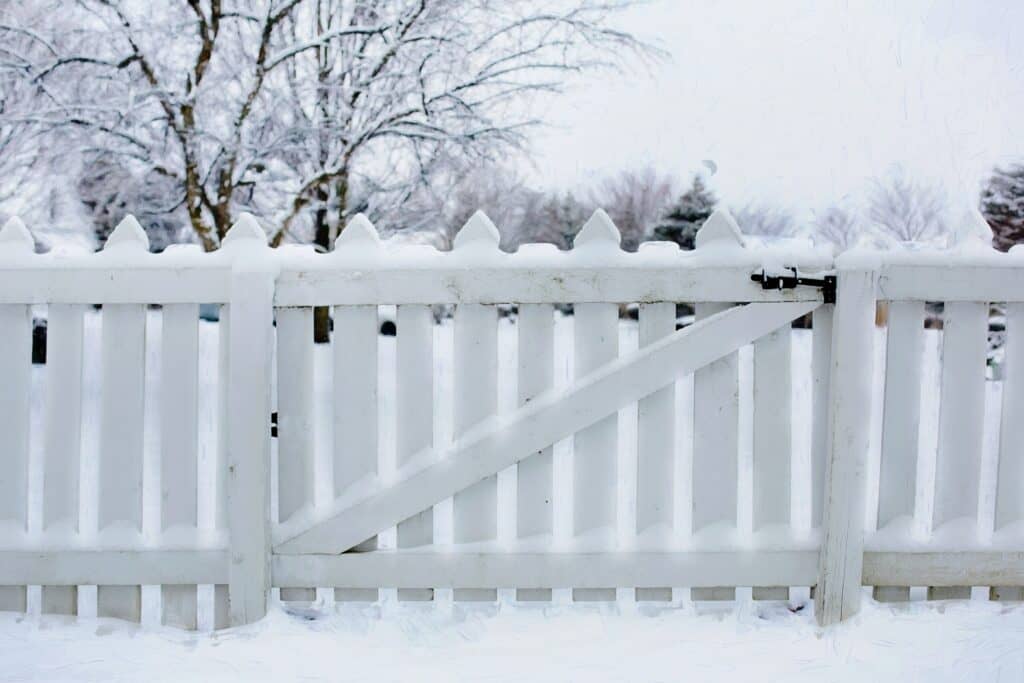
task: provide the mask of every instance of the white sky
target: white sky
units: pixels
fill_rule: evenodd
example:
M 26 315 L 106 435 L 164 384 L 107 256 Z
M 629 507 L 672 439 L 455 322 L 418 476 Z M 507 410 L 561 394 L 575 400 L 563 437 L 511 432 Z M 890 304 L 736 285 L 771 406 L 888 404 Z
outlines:
M 797 209 L 815 208 L 863 191 L 867 179 L 884 173 L 894 163 L 902 163 L 911 173 L 945 184 L 954 203 L 975 203 L 980 180 L 993 165 L 1024 156 L 1024 0 L 815 0 L 763 0 L 759 2 L 684 0 L 657 0 L 626 12 L 616 24 L 672 52 L 666 62 L 584 80 L 563 97 L 544 106 L 540 115 L 551 125 L 534 136 L 537 165 L 531 172 L 538 183 L 568 189 L 623 168 L 652 164 L 685 180 L 707 158 L 719 165 L 712 186 L 730 204 L 762 200 Z

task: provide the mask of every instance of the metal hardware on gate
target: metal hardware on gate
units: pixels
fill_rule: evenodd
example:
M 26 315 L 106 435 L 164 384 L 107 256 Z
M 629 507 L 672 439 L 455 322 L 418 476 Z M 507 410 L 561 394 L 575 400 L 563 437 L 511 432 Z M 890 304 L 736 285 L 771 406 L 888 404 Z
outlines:
M 271 437 L 274 438 L 278 437 L 278 414 L 276 411 L 271 413 L 270 427 Z
M 793 275 L 768 275 L 766 270 L 751 275 L 751 280 L 762 284 L 762 289 L 771 290 L 793 289 L 799 286 L 811 286 L 821 288 L 824 303 L 834 304 L 836 300 L 837 279 L 835 275 L 827 275 L 822 278 L 813 278 L 801 276 L 796 268 L 787 268 L 786 270 L 791 271 Z

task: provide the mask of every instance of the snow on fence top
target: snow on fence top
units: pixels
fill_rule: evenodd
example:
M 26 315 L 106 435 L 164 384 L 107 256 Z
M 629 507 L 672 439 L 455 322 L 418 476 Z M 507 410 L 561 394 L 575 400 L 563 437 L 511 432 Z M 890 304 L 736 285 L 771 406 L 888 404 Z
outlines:
M 830 248 L 795 239 L 766 243 L 743 237 L 727 210 L 716 211 L 699 233 L 696 250 L 686 251 L 669 242 L 646 242 L 634 253 L 621 250 L 618 230 L 604 211 L 598 210 L 579 232 L 573 249 L 564 252 L 549 244 L 523 244 L 514 254 L 500 251 L 498 228 L 480 211 L 457 234 L 452 251 L 439 251 L 435 246 L 381 239 L 372 222 L 358 214 L 339 235 L 334 251 L 322 255 L 306 245 L 267 246 L 265 233 L 253 217 L 244 213 L 229 232 L 220 250 L 204 253 L 198 245 L 173 245 L 157 255 L 148 251 L 148 239 L 136 220 L 129 215 L 119 224 L 99 253 L 33 253 L 31 236 L 19 218 L 11 218 L 0 233 L 0 303 L 223 303 L 229 301 L 231 268 L 269 268 L 277 272 L 276 305 L 404 303 L 606 302 L 799 300 L 815 295 L 805 290 L 763 291 L 748 275 L 763 268 L 773 271 L 794 267 L 808 273 L 873 265 L 879 268 L 879 298 L 888 300 L 977 301 L 1024 301 L 1024 250 L 994 251 L 983 217 L 966 216 L 950 247 L 903 246 L 892 249 L 853 249 L 835 259 Z
M 946 246 L 913 244 L 896 244 L 887 249 L 857 248 L 836 256 L 834 265 L 838 268 L 866 268 L 879 270 L 878 298 L 882 300 L 905 301 L 974 301 L 1011 302 L 1024 300 L 1024 250 L 1018 247 L 1004 253 L 993 248 L 991 229 L 979 212 L 971 211 L 962 218 Z
M 244 213 L 225 238 L 222 249 L 207 254 L 196 245 L 175 245 L 158 254 L 150 253 L 144 232 L 132 216 L 123 219 L 100 252 L 34 254 L 30 235 L 18 218 L 9 220 L 0 239 L 0 303 L 221 303 L 229 301 L 231 268 L 268 268 L 279 272 L 275 298 L 277 305 L 423 303 L 722 301 L 800 300 L 814 295 L 803 291 L 765 292 L 748 276 L 760 268 L 796 267 L 811 273 L 832 268 L 831 250 L 794 239 L 767 245 L 745 240 L 727 211 L 717 211 L 700 231 L 696 250 L 686 252 L 669 242 L 645 242 L 635 254 L 621 250 L 619 232 L 605 212 L 598 210 L 578 233 L 573 250 L 561 251 L 549 244 L 523 244 L 515 254 L 500 251 L 498 230 L 481 211 L 472 217 L 455 238 L 453 251 L 443 252 L 432 246 L 381 239 L 373 225 L 360 214 L 340 234 L 333 252 L 320 255 L 304 244 L 270 249 L 255 218 Z

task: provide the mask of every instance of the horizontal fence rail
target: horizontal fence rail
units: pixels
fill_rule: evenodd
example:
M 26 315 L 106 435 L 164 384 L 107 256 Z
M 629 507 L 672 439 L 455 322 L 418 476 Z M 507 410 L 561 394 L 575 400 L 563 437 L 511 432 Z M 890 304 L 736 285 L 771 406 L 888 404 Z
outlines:
M 698 232 L 694 251 L 658 242 L 624 253 L 616 226 L 599 210 L 580 230 L 570 251 L 535 243 L 502 253 L 497 228 L 480 212 L 456 235 L 451 252 L 382 238 L 363 216 L 352 219 L 329 254 L 296 245 L 270 249 L 256 219 L 243 215 L 214 253 L 180 245 L 152 255 L 143 230 L 130 216 L 115 229 L 101 252 L 35 254 L 27 228 L 12 218 L 0 234 L 0 610 L 109 616 L 199 629 L 257 621 L 273 595 L 285 602 L 406 600 L 655 601 L 757 599 L 805 599 L 812 589 L 819 623 L 831 624 L 857 613 L 864 585 L 880 600 L 908 600 L 916 588 L 934 599 L 970 596 L 980 585 L 998 600 L 1024 598 L 1024 459 L 1020 453 L 1024 382 L 1024 253 L 998 253 L 968 232 L 951 248 L 832 252 L 792 240 L 765 243 L 743 236 L 727 212 L 717 211 Z M 786 284 L 794 270 L 819 286 Z

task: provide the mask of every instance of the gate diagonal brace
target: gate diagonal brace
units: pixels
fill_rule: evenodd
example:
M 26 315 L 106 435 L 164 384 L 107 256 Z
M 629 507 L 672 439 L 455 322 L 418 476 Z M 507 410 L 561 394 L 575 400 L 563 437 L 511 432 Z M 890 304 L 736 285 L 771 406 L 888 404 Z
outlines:
M 835 275 L 826 275 L 821 278 L 816 278 L 801 276 L 795 267 L 785 268 L 793 275 L 769 275 L 765 269 L 751 275 L 751 281 L 760 282 L 763 290 L 773 290 L 794 289 L 798 286 L 809 286 L 821 288 L 823 296 L 823 303 L 834 304 L 836 300 L 837 279 Z

